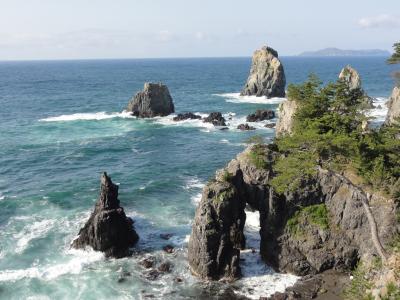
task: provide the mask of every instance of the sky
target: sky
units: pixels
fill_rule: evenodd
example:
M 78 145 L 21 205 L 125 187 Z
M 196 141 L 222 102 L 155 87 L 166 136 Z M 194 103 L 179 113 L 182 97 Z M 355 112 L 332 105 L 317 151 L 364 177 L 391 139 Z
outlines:
M 250 56 L 254 50 L 264 45 L 268 45 L 276 49 L 280 55 L 296 55 L 304 51 L 333 47 L 344 49 L 380 49 L 391 50 L 392 44 L 400 39 L 400 0 L 281 0 L 277 1 L 261 0 L 129 0 L 0 0 L 0 60 L 63 59 L 135 58 L 182 57 L 217 57 Z

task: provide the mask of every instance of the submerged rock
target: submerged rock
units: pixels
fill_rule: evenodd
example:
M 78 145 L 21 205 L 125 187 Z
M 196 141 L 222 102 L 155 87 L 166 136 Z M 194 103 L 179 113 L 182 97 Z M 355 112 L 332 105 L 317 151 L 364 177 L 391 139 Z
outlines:
M 124 209 L 120 205 L 118 198 L 118 186 L 112 183 L 111 178 L 104 172 L 101 177 L 101 189 L 99 198 L 89 219 L 79 232 L 79 236 L 72 242 L 72 248 L 84 248 L 90 245 L 94 250 L 104 252 L 107 257 L 121 258 L 130 255 L 129 249 L 137 242 L 139 238 L 133 226 L 133 220 L 125 215 Z
M 286 80 L 283 66 L 278 57 L 278 52 L 269 47 L 265 46 L 263 48 L 254 52 L 252 60 L 252 64 L 249 77 L 241 93 L 242 96 L 248 95 L 265 96 L 268 98 L 275 97 L 285 97 L 285 90 Z
M 247 124 L 241 124 L 237 126 L 237 130 L 238 129 L 243 131 L 254 130 L 257 128 L 250 126 L 246 123 Z
M 209 114 L 209 116 L 203 119 L 203 122 L 207 123 L 211 123 L 215 126 L 226 126 L 225 119 L 220 112 L 213 112 Z
M 400 110 L 400 88 L 396 86 L 393 90 L 388 102 L 387 101 L 388 111 L 387 116 L 385 122 L 386 125 L 392 125 L 399 124 Z
M 247 122 L 255 122 L 273 119 L 275 116 L 275 112 L 272 110 L 263 110 L 259 109 L 253 114 L 248 115 L 246 119 Z
M 276 127 L 276 123 L 267 123 L 269 124 L 265 124 L 264 127 L 269 128 L 275 128 Z
M 172 98 L 166 85 L 159 83 L 145 83 L 143 91 L 138 92 L 129 102 L 126 110 L 134 115 L 143 118 L 149 118 L 157 116 L 166 116 L 174 112 L 174 106 Z
M 175 117 L 174 116 L 173 121 L 181 121 L 189 119 L 201 119 L 201 116 L 199 115 L 194 114 L 190 112 L 187 113 L 179 114 Z

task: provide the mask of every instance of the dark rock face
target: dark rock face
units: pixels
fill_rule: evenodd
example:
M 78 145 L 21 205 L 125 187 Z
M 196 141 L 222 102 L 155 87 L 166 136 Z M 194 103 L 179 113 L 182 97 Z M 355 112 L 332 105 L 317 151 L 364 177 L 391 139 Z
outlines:
M 244 240 L 243 229 L 246 216 L 244 212 L 245 203 L 240 198 L 234 185 L 227 182 L 213 182 L 206 186 L 203 192 L 202 199 L 196 212 L 188 247 L 188 257 L 191 271 L 198 276 L 204 279 L 211 279 L 215 280 L 223 278 L 230 279 L 234 279 L 240 277 L 240 271 L 239 260 L 240 250 L 244 245 Z
M 174 116 L 173 121 L 181 121 L 189 119 L 201 119 L 201 116 L 199 115 L 194 114 L 190 112 L 187 113 L 179 114 L 175 117 Z
M 301 182 L 299 189 L 278 195 L 268 183 L 275 176 L 272 165 L 277 155 L 272 146 L 252 146 L 232 160 L 225 169 L 218 171 L 215 180 L 204 188 L 203 197 L 197 209 L 189 245 L 189 263 L 194 273 L 202 278 L 217 279 L 227 275 L 235 278 L 239 274 L 233 272 L 228 268 L 223 272 L 219 267 L 221 261 L 238 261 L 240 243 L 244 238 L 233 240 L 221 239 L 222 232 L 227 232 L 227 226 L 232 226 L 230 237 L 240 237 L 243 233 L 242 213 L 246 204 L 260 212 L 260 234 L 261 238 L 260 251 L 263 260 L 277 271 L 293 273 L 299 275 L 316 274 L 329 270 L 345 271 L 353 268 L 360 258 L 369 259 L 379 254 L 374 244 L 368 216 L 362 203 L 367 195 L 343 176 L 320 168 L 312 179 Z M 396 234 L 396 207 L 393 201 L 382 200 L 379 195 L 372 195 L 369 204 L 377 225 L 380 240 L 386 243 Z M 301 232 L 293 231 L 287 224 L 300 209 L 315 205 L 323 205 L 327 212 L 328 226 L 322 227 L 306 218 L 299 218 L 296 226 Z M 258 154 L 262 149 L 265 163 L 262 168 L 253 165 L 250 154 L 255 147 L 262 147 L 257 149 Z M 232 207 L 233 202 L 238 203 L 227 218 L 219 212 L 215 212 L 214 199 L 219 199 L 218 204 L 222 207 Z M 235 192 L 226 193 L 228 189 Z
M 145 83 L 143 91 L 137 93 L 129 102 L 127 107 L 127 111 L 132 113 L 132 114 L 141 118 L 149 118 L 157 116 L 166 116 L 174 112 L 174 106 L 172 98 L 170 94 L 167 86 L 160 83 Z
M 276 123 L 267 123 L 269 124 L 265 124 L 264 127 L 269 128 L 275 128 L 276 127 Z
M 247 116 L 246 121 L 249 122 L 255 122 L 267 120 L 272 119 L 275 117 L 275 112 L 271 110 L 258 110 L 253 114 L 251 114 Z
M 246 123 L 247 124 L 241 124 L 237 126 L 237 130 L 238 129 L 243 131 L 254 130 L 257 128 L 250 126 Z
M 241 93 L 242 96 L 248 95 L 265 96 L 268 98 L 275 97 L 285 97 L 285 90 L 286 80 L 283 66 L 278 58 L 278 52 L 271 48 L 266 46 L 261 49 L 254 52 L 252 60 L 252 64 L 249 77 Z
M 225 119 L 220 112 L 213 112 L 209 114 L 209 116 L 203 119 L 203 122 L 207 123 L 211 123 L 215 126 L 226 126 Z
M 95 208 L 85 226 L 80 230 L 79 235 L 72 243 L 72 247 L 77 248 L 84 248 L 90 245 L 94 250 L 104 252 L 107 257 L 121 258 L 129 255 L 129 249 L 137 242 L 139 238 L 133 227 L 133 220 L 127 217 L 123 209 L 120 205 L 118 198 L 118 186 L 112 183 L 111 178 L 104 172 L 101 177 L 101 190 L 99 199 L 96 203 Z

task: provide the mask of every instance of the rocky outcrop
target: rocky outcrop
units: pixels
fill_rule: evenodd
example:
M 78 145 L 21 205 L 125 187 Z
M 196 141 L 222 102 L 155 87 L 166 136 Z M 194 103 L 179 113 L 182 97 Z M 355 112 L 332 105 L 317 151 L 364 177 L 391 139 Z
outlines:
M 203 197 L 197 210 L 189 247 L 189 263 L 196 274 L 203 278 L 218 278 L 225 276 L 239 275 L 225 265 L 226 272 L 206 267 L 218 265 L 220 261 L 237 261 L 238 240 L 224 240 L 219 237 L 231 227 L 231 237 L 237 237 L 241 235 L 242 222 L 241 211 L 246 204 L 260 212 L 260 233 L 261 239 L 260 252 L 264 261 L 278 271 L 294 273 L 299 275 L 316 274 L 332 269 L 340 271 L 353 269 L 360 258 L 367 260 L 377 255 L 385 257 L 383 247 L 397 232 L 395 215 L 396 207 L 393 201 L 377 195 L 368 195 L 342 175 L 320 168 L 316 169 L 315 176 L 301 182 L 298 189 L 280 194 L 276 193 L 270 183 L 275 175 L 272 166 L 278 154 L 273 144 L 268 146 L 254 145 L 242 152 L 222 170 L 218 171 L 215 180 L 205 187 Z M 232 207 L 232 203 L 238 203 L 231 212 L 232 217 L 219 219 L 220 213 L 215 213 L 212 204 L 215 198 L 219 200 L 218 204 L 222 207 Z M 217 252 L 219 256 L 215 254 L 216 249 L 224 249 Z M 224 253 L 229 253 L 223 259 Z M 227 189 L 233 192 L 226 193 Z M 215 224 L 227 224 L 226 226 Z
M 234 185 L 228 182 L 211 182 L 204 188 L 201 201 L 196 212 L 188 247 L 189 254 L 188 258 L 191 271 L 196 275 L 203 279 L 211 279 L 215 280 L 223 278 L 228 279 L 234 279 L 240 277 L 240 269 L 239 262 L 240 250 L 243 246 L 244 242 L 243 228 L 246 216 L 244 212 L 245 203 L 240 198 L 237 190 Z
M 159 83 L 145 83 L 143 91 L 138 92 L 129 102 L 126 110 L 136 116 L 143 118 L 149 118 L 157 116 L 166 116 L 174 112 L 174 106 L 172 98 L 166 85 Z
M 278 52 L 269 47 L 265 46 L 263 48 L 254 52 L 252 62 L 250 73 L 244 88 L 241 93 L 242 96 L 248 95 L 265 96 L 268 98 L 275 97 L 285 97 L 285 90 L 286 80 L 283 66 L 278 57 Z
M 341 80 L 343 81 L 349 86 L 350 90 L 360 89 L 362 88 L 361 83 L 361 79 L 358 72 L 353 68 L 349 65 L 348 65 L 342 69 L 339 75 L 339 80 Z
M 342 81 L 349 87 L 350 91 L 353 91 L 358 90 L 364 95 L 363 99 L 364 104 L 364 108 L 369 109 L 373 108 L 373 99 L 366 94 L 362 87 L 361 79 L 359 73 L 353 68 L 349 65 L 348 65 L 342 69 L 340 73 L 338 78 Z
M 247 124 L 239 124 L 237 127 L 237 129 L 244 131 L 254 130 L 257 128 L 250 126 L 250 125 L 246 123 Z
M 72 248 L 84 248 L 90 245 L 94 250 L 104 252 L 107 257 L 113 257 L 118 258 L 130 255 L 129 248 L 133 246 L 137 242 L 139 238 L 133 227 L 133 220 L 125 215 L 124 209 L 120 205 L 118 198 L 118 186 L 112 183 L 111 178 L 104 172 L 101 177 L 101 189 L 99 198 L 89 219 L 84 226 L 79 232 L 79 236 L 72 242 Z
M 385 124 L 390 126 L 391 125 L 399 124 L 398 118 L 400 117 L 400 89 L 399 87 L 395 87 L 392 92 L 391 96 L 389 99 L 388 104 L 387 102 L 388 109 L 387 118 L 386 116 Z
M 249 122 L 256 122 L 273 119 L 275 116 L 275 112 L 272 110 L 265 110 L 259 109 L 253 114 L 251 114 L 246 117 L 246 121 Z
M 179 114 L 175 117 L 174 116 L 173 121 L 182 121 L 190 119 L 201 119 L 201 116 L 199 115 L 194 114 L 190 112 L 187 113 Z
M 276 124 L 276 136 L 278 137 L 282 136 L 286 134 L 292 134 L 293 130 L 294 120 L 294 116 L 297 110 L 298 106 L 296 101 L 288 99 L 283 102 L 279 105 L 278 112 L 278 120 Z
M 209 114 L 209 116 L 203 119 L 203 122 L 207 123 L 211 123 L 215 126 L 226 126 L 225 119 L 220 112 L 213 112 Z

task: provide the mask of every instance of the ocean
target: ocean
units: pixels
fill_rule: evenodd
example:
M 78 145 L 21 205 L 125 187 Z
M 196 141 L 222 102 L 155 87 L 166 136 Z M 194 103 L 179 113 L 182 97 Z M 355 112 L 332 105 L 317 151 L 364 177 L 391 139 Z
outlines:
M 237 125 L 245 122 L 246 115 L 260 108 L 276 109 L 284 99 L 274 98 L 238 97 L 249 72 L 251 58 L 199 58 L 190 59 L 106 60 L 0 62 L 0 299 L 142 299 L 152 297 L 158 299 L 206 299 L 215 298 L 229 287 L 233 293 L 255 299 L 279 291 L 298 280 L 294 275 L 276 273 L 261 262 L 257 251 L 259 244 L 257 212 L 247 212 L 246 236 L 256 253 L 246 249 L 242 255 L 243 278 L 230 286 L 224 283 L 203 283 L 191 275 L 187 263 L 187 243 L 196 206 L 201 196 L 202 188 L 215 173 L 245 148 L 247 139 L 254 135 L 261 135 L 268 141 L 274 137 L 274 130 L 263 126 L 275 120 L 252 124 L 258 130 L 245 132 L 236 129 Z M 69 246 L 91 213 L 99 193 L 99 178 L 102 171 L 107 172 L 115 183 L 119 184 L 119 199 L 127 214 L 135 220 L 135 226 L 140 238 L 133 257 L 121 259 L 105 259 L 102 254 L 89 250 L 71 250 Z M 282 57 L 288 83 L 301 83 L 312 72 L 324 82 L 335 81 L 342 67 L 349 64 L 359 71 L 365 91 L 374 98 L 378 108 L 371 112 L 377 123 L 382 122 L 386 113 L 385 103 L 394 85 L 391 75 L 395 67 L 386 65 L 383 57 L 357 57 L 328 58 Z M 162 82 L 167 84 L 172 95 L 177 113 L 189 111 L 204 114 L 220 110 L 228 120 L 229 130 L 219 130 L 198 120 L 191 120 L 177 123 L 172 121 L 172 116 L 140 120 L 123 112 L 130 98 L 141 89 L 146 81 Z M 153 280 L 139 262 L 150 254 L 160 261 L 170 261 L 173 266 L 172 271 Z M 175 247 L 174 254 L 166 254 L 162 249 L 168 243 Z M 170 240 L 161 239 L 160 234 L 172 234 Z

